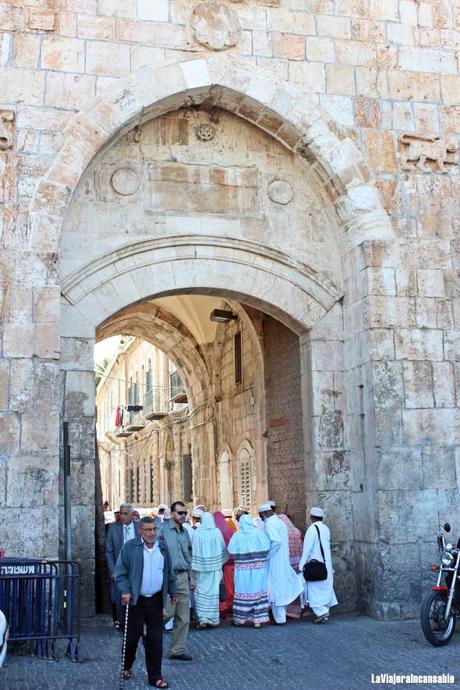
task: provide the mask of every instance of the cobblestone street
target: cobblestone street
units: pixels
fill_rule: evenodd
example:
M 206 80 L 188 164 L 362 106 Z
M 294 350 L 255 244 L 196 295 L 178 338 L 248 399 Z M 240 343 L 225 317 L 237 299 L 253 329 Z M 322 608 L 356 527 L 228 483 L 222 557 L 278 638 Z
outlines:
M 215 630 L 192 631 L 189 637 L 189 648 L 195 657 L 193 663 L 164 661 L 164 676 L 175 690 L 341 690 L 356 690 L 391 686 L 371 684 L 371 673 L 437 674 L 450 673 L 460 680 L 460 635 L 455 636 L 449 647 L 436 649 L 428 645 L 422 637 L 418 621 L 382 622 L 350 615 L 335 615 L 326 626 L 314 626 L 311 618 L 290 622 L 284 627 L 266 626 L 260 630 L 235 628 L 226 624 Z M 101 617 L 95 626 L 84 628 L 81 649 L 82 663 L 74 664 L 62 656 L 58 663 L 26 656 L 10 656 L 7 667 L 0 671 L 0 689 L 9 690 L 118 690 L 119 684 L 118 675 L 121 637 L 110 628 L 106 619 Z M 140 690 L 148 686 L 141 651 L 135 665 L 135 676 L 125 684 L 125 690 Z M 404 687 L 430 688 L 453 687 L 440 685 L 405 685 Z M 170 643 L 165 634 L 165 647 Z

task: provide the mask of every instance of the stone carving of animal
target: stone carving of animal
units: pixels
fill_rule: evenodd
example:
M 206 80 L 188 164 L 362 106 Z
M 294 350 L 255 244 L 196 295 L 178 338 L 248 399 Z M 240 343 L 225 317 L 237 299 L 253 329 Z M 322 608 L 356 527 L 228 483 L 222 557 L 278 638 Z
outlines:
M 433 168 L 427 165 L 428 160 L 434 162 L 440 172 L 445 173 L 449 171 L 445 166 L 458 163 L 458 143 L 456 139 L 452 137 L 448 139 L 441 139 L 437 136 L 426 136 L 407 133 L 400 136 L 399 140 L 406 148 L 400 153 L 401 163 L 401 168 L 404 170 L 413 171 L 417 169 L 423 172 L 432 172 Z

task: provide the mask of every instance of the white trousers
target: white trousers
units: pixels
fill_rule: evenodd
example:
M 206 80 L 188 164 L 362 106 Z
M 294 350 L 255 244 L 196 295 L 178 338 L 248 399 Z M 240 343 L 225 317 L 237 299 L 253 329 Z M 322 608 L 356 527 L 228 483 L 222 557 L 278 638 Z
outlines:
M 271 608 L 273 617 L 276 623 L 280 624 L 281 623 L 286 623 L 286 618 L 287 606 L 282 606 L 271 604 Z

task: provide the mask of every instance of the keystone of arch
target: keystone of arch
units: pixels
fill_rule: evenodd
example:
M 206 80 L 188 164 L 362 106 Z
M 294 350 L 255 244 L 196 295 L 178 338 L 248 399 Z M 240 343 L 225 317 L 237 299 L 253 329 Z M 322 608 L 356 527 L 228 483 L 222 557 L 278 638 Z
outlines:
M 187 60 L 156 64 L 123 80 L 119 90 L 94 99 L 70 120 L 64 131 L 64 143 L 53 165 L 37 185 L 31 207 L 34 221 L 42 227 L 45 215 L 54 226 L 62 226 L 70 199 L 87 166 L 100 151 L 137 124 L 187 105 L 199 104 L 207 100 L 232 112 L 261 128 L 303 159 L 317 178 L 319 187 L 334 206 L 342 231 L 342 243 L 345 248 L 355 246 L 366 240 L 389 239 L 393 237 L 390 221 L 382 206 L 369 169 L 356 145 L 348 138 L 340 136 L 340 128 L 300 90 L 285 80 L 274 80 L 269 70 L 250 65 L 231 55 L 219 54 Z

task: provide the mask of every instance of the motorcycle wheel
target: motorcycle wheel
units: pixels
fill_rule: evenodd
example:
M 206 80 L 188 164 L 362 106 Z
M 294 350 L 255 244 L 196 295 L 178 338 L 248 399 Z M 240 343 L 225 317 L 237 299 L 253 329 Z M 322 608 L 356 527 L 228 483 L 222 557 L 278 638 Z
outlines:
M 445 593 L 437 591 L 431 591 L 425 598 L 422 604 L 421 611 L 421 624 L 424 635 L 427 641 L 434 646 L 442 646 L 448 644 L 455 632 L 456 626 L 456 612 L 452 607 L 447 622 L 444 617 L 448 599 Z

